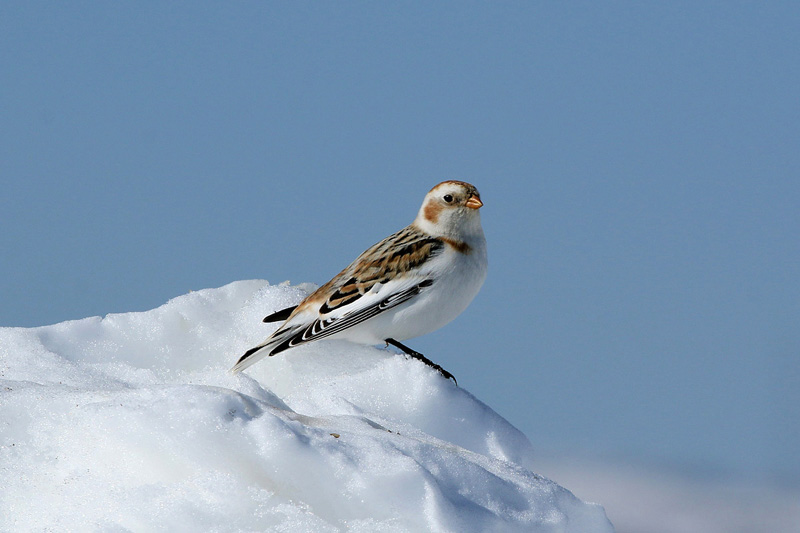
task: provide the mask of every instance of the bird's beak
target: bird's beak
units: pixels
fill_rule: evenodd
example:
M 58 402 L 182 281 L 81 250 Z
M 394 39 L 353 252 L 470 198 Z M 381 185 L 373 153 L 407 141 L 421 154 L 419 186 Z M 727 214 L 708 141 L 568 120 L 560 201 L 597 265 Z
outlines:
M 467 200 L 465 206 L 474 209 L 478 209 L 483 206 L 482 202 L 477 196 L 473 195 Z

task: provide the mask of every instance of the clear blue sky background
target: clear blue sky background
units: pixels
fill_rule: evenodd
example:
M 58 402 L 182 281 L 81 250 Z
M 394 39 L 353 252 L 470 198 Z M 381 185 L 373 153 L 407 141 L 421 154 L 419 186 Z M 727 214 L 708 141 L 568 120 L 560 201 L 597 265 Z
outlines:
M 180 294 L 243 279 L 323 283 L 365 248 L 411 221 L 426 191 L 444 178 L 476 183 L 485 201 L 483 220 L 490 247 L 490 277 L 469 310 L 448 328 L 409 343 L 453 372 L 462 384 L 524 431 L 538 449 L 645 458 L 687 466 L 800 478 L 800 18 L 797 2 L 354 2 L 172 2 L 3 2 L 0 6 L 0 222 L 0 326 L 35 326 L 88 316 L 151 309 Z

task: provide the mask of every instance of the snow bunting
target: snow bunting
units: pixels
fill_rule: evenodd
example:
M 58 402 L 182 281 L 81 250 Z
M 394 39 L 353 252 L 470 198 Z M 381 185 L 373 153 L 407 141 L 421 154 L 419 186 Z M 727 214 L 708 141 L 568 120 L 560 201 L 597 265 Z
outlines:
M 231 370 L 234 374 L 242 371 L 266 356 L 271 356 L 296 346 L 321 339 L 341 339 L 367 345 L 390 344 L 439 371 L 445 377 L 455 379 L 451 374 L 422 355 L 399 342 L 429 333 L 449 323 L 465 309 L 475 296 L 485 280 L 487 269 L 486 243 L 480 220 L 479 209 L 483 204 L 474 185 L 459 181 L 444 181 L 428 192 L 413 223 L 369 248 L 336 276 L 307 297 L 296 306 L 278 311 L 266 317 L 263 322 L 284 322 L 266 341 L 244 353 Z

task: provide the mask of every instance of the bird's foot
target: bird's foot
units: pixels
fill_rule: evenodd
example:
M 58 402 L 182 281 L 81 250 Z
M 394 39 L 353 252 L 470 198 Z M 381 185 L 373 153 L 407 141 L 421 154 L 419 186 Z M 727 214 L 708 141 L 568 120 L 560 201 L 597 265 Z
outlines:
M 449 372 L 420 353 L 412 349 L 393 339 L 386 339 L 385 342 L 403 351 L 407 355 L 422 362 L 436 370 L 446 379 L 452 379 L 455 385 L 458 386 L 456 378 Z

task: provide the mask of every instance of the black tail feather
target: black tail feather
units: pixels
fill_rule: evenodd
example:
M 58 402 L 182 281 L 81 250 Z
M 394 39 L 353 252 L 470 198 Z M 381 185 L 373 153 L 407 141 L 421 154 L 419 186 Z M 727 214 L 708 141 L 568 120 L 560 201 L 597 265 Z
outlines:
M 284 321 L 289 318 L 291 314 L 296 308 L 298 306 L 291 306 L 293 307 L 286 308 L 271 314 L 264 318 L 262 322 L 268 323 L 275 322 Z

